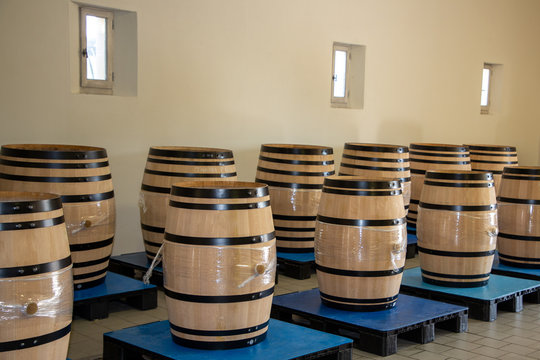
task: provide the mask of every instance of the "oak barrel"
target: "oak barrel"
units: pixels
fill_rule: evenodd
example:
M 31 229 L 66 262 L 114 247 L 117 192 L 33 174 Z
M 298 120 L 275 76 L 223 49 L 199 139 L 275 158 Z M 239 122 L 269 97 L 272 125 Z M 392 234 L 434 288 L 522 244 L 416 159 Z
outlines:
M 471 169 L 474 170 L 491 172 L 493 175 L 496 193 L 498 194 L 503 171 L 505 167 L 512 166 L 518 166 L 518 156 L 516 147 L 503 145 L 488 145 L 473 144 L 469 145 L 465 145 L 469 147 L 471 163 Z
M 355 143 L 345 143 L 345 144 L 339 171 L 339 175 L 346 175 L 359 176 L 367 178 L 383 178 L 400 180 L 403 188 L 403 199 L 406 211 L 409 207 L 411 187 L 411 178 L 408 147 L 399 145 Z
M 518 167 L 506 167 L 503 173 L 498 198 L 499 226 L 498 245 L 499 259 L 501 263 L 515 267 L 540 268 L 540 166 L 520 166 Z
M 139 200 L 140 220 L 144 244 L 147 257 L 152 260 L 162 244 L 165 227 L 165 221 L 169 195 L 172 184 L 181 181 L 224 180 L 231 181 L 238 180 L 232 150 L 200 147 L 162 146 L 152 146 L 149 150 L 142 183 Z
M 416 233 L 416 225 L 418 210 L 418 205 L 422 191 L 426 171 L 431 170 L 437 171 L 442 170 L 463 170 L 467 171 L 471 170 L 469 151 L 467 147 L 462 145 L 427 143 L 411 143 L 409 147 L 410 151 L 411 185 L 411 194 L 409 210 L 407 215 L 408 225 L 412 233 Z
M 0 360 L 21 359 L 66 359 L 70 335 L 73 299 L 73 291 L 72 268 L 68 241 L 61 200 L 58 195 L 26 192 L 1 192 L 0 193 Z
M 492 173 L 473 171 L 427 171 L 419 205 L 417 236 L 418 240 L 417 245 L 423 280 L 428 283 L 453 287 L 476 287 L 486 285 L 489 279 L 496 245 L 497 228 L 497 205 Z
M 99 285 L 104 281 L 113 245 L 115 230 L 115 203 L 112 178 L 105 148 L 75 145 L 19 144 L 15 145 L 2 145 L 0 153 L 0 190 L 54 193 L 61 196 L 73 263 L 73 277 L 76 290 Z
M 207 349 L 223 349 L 250 346 L 264 340 L 268 327 L 274 287 L 276 260 L 275 237 L 268 188 L 263 183 L 210 181 L 206 182 L 181 182 L 172 185 L 165 230 L 163 256 L 164 286 L 173 341 L 181 345 Z
M 325 179 L 317 219 L 315 237 L 315 256 L 317 276 L 322 302 L 327 305 L 347 310 L 368 311 L 387 309 L 394 306 L 398 296 L 406 255 L 407 238 L 405 213 L 400 180 L 369 179 L 347 176 L 332 176 Z
M 265 144 L 261 146 L 255 181 L 267 184 L 269 188 L 276 234 L 278 251 L 293 253 L 300 253 L 313 252 L 315 223 L 324 177 L 336 174 L 334 168 L 333 149 L 325 146 L 288 144 Z

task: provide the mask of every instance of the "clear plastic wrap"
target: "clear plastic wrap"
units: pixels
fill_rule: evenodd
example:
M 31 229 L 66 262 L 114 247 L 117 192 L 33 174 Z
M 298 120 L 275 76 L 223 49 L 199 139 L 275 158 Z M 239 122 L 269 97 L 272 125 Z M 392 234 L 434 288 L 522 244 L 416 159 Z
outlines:
M 314 216 L 316 215 L 322 192 L 321 189 L 306 189 L 286 188 L 274 187 L 270 186 L 269 189 L 271 206 L 275 214 L 285 215 Z
M 53 272 L 40 275 L 19 277 L 6 279 L 0 279 L 0 287 L 1 291 L 0 304 L 0 329 L 11 321 L 17 321 L 32 318 L 66 318 L 71 319 L 73 307 L 73 295 L 72 266 Z
M 275 246 L 267 243 L 263 243 L 252 246 L 203 246 L 179 244 L 163 244 L 163 267 L 165 275 L 165 283 L 175 284 L 175 288 L 190 289 L 197 293 L 228 293 L 236 290 L 240 293 L 245 292 L 245 289 L 265 287 L 275 282 L 276 260 Z
M 499 225 L 501 229 L 501 232 L 519 235 L 525 235 L 540 236 L 540 206 L 532 204 L 521 204 L 500 202 L 498 205 L 498 211 Z
M 145 214 L 146 213 L 148 209 L 146 205 L 145 195 L 143 191 L 140 191 L 139 195 L 138 204 L 141 214 Z
M 111 217 L 111 208 L 108 203 L 101 201 L 91 203 L 69 204 L 69 207 L 64 205 L 64 211 L 66 215 L 66 228 L 69 235 L 74 235 L 78 233 L 92 228 L 109 226 L 114 224 L 115 218 L 113 212 Z
M 374 269 L 391 269 L 395 271 L 403 267 L 406 258 L 407 240 L 406 224 L 391 226 L 349 226 L 325 223 L 317 220 L 315 234 L 315 258 L 317 264 L 324 264 L 329 267 L 336 267 L 342 269 L 366 269 L 370 267 Z
M 498 232 L 498 219 L 497 210 L 481 211 L 456 211 L 433 209 L 418 207 L 417 233 L 419 244 L 429 244 L 428 248 L 461 251 L 481 251 L 495 249 Z

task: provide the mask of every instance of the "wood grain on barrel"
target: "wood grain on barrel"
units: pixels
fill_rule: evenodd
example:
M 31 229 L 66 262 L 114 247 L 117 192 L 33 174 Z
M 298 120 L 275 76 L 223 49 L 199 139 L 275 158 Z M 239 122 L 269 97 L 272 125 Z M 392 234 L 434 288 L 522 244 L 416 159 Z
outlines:
M 496 245 L 497 225 L 497 211 L 496 198 L 492 175 L 488 173 L 476 171 L 427 171 L 419 206 L 419 212 L 417 233 L 420 264 L 424 281 L 444 286 L 467 287 L 482 286 L 488 283 Z
M 0 360 L 21 359 L 65 359 L 67 355 L 73 302 L 73 279 L 69 245 L 63 214 L 61 201 L 57 195 L 38 193 L 14 192 L 0 192 Z
M 196 147 L 166 146 L 153 146 L 149 150 L 142 182 L 139 205 L 142 234 L 147 257 L 152 260 L 163 242 L 163 236 L 170 190 L 173 183 L 184 181 L 210 181 L 215 180 L 234 181 L 238 179 L 232 151 L 227 149 Z
M 395 305 L 400 286 L 403 267 L 405 262 L 406 234 L 405 212 L 400 182 L 380 179 L 368 179 L 350 176 L 333 176 L 326 178 L 318 213 L 315 242 L 315 254 L 318 282 L 323 302 L 331 306 L 352 310 L 368 311 L 389 308 Z
M 115 232 L 115 203 L 112 179 L 106 150 L 98 147 L 71 145 L 34 144 L 2 145 L 0 159 L 0 190 L 55 193 L 61 196 L 72 255 L 75 288 L 78 289 L 97 285 L 104 281 L 112 249 Z
M 239 182 L 212 181 L 208 182 L 189 182 L 177 183 L 172 186 L 170 204 L 168 208 L 163 256 L 164 284 L 173 337 L 176 342 L 188 346 L 207 348 L 226 348 L 252 345 L 263 339 L 268 327 L 275 275 L 276 257 L 275 237 L 267 185 L 262 184 Z

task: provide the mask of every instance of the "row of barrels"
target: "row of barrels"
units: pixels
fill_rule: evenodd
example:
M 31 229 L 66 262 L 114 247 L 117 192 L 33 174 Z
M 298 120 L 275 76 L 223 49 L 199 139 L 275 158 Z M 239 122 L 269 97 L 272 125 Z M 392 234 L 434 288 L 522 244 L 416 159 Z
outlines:
M 412 144 L 408 147 L 396 145 L 345 143 L 339 175 L 346 175 L 400 180 L 403 190 L 404 206 L 408 211 L 407 218 L 410 231 L 415 233 L 418 208 L 425 172 L 429 170 L 471 170 L 489 171 L 494 174 L 495 184 L 497 189 L 504 167 L 517 165 L 517 148 L 508 146 L 476 145 L 463 146 L 440 144 Z M 314 247 L 315 220 L 325 177 L 335 174 L 333 151 L 331 147 L 308 145 L 266 144 L 261 146 L 255 181 L 267 184 L 270 189 L 273 215 L 276 231 L 278 251 L 287 252 L 312 252 Z M 223 149 L 175 147 L 151 147 L 149 151 L 139 198 L 141 225 L 146 254 L 152 260 L 162 243 L 168 194 L 173 183 L 180 181 L 199 181 L 218 180 L 235 181 L 237 177 L 232 150 Z
M 282 177 L 264 179 L 269 185 L 231 182 L 188 182 L 171 185 L 157 183 L 149 186 L 170 190 L 167 213 L 171 213 L 163 229 L 165 282 L 173 338 L 181 344 L 200 347 L 234 347 L 254 344 L 262 340 L 267 329 L 275 267 L 276 216 L 270 210 L 272 188 L 284 181 Z M 73 244 L 94 250 L 95 238 L 83 232 L 96 225 L 110 225 L 94 208 L 108 207 L 100 202 L 112 199 L 106 187 L 81 188 L 78 183 L 110 181 L 110 173 L 89 173 L 89 169 L 108 171 L 108 161 L 96 161 L 102 148 L 84 149 L 52 146 L 28 146 L 15 156 L 18 149 L 2 148 L 1 178 L 4 184 L 22 183 L 39 192 L 39 183 L 51 183 L 59 196 L 23 193 L 6 193 L 2 195 L 2 245 L 5 249 L 7 268 L 2 268 L 0 287 L 7 287 L 8 293 L 27 295 L 5 301 L 16 312 L 4 314 L 6 329 L 0 339 L 0 351 L 36 350 L 38 345 L 51 344 L 51 352 L 59 351 L 54 344 L 67 343 L 70 325 L 72 291 L 71 258 L 75 258 L 71 235 L 82 233 L 91 241 Z M 325 183 L 308 182 L 306 190 L 320 190 L 312 227 L 320 286 L 323 303 L 356 310 L 388 308 L 395 304 L 405 257 L 406 234 L 403 178 L 361 180 L 356 177 L 336 177 L 325 168 L 319 169 Z M 463 229 L 481 228 L 480 233 L 492 239 L 496 232 L 496 221 L 485 221 L 478 227 L 478 213 L 471 215 L 469 211 L 487 211 L 488 220 L 493 218 L 493 196 L 464 195 L 443 197 L 440 204 L 423 194 L 419 206 L 419 224 L 430 223 L 430 210 L 455 211 L 459 219 L 470 215 L 472 223 Z M 278 149 L 265 145 L 257 176 L 306 176 L 299 170 L 283 170 L 291 165 L 333 166 L 331 158 L 310 158 L 311 147 L 282 146 Z M 435 258 L 435 268 L 429 268 L 429 256 L 441 256 L 441 251 L 452 257 L 470 257 L 466 251 L 441 250 L 437 244 L 431 247 L 423 230 L 436 227 L 421 225 L 419 238 L 424 279 L 448 283 L 448 276 L 461 282 L 473 274 L 470 286 L 487 280 L 475 273 L 453 274 L 449 266 Z M 466 174 L 460 171 L 432 178 L 432 172 L 428 171 L 424 183 L 432 182 L 457 191 L 494 189 L 487 173 Z M 508 211 L 524 213 L 536 204 L 534 199 L 522 199 L 524 191 L 514 189 L 516 193 L 498 197 L 504 203 L 529 206 Z M 536 168 L 515 168 L 502 177 L 521 182 L 540 180 Z M 174 165 L 193 166 L 189 162 L 231 163 L 232 158 L 195 155 L 194 161 L 176 160 Z M 101 258 L 74 262 L 74 269 L 103 264 Z M 301 188 L 289 177 L 289 192 L 283 196 L 290 201 Z M 223 330 L 220 324 L 208 323 L 208 314 L 215 314 L 216 320 L 225 317 L 230 329 Z M 68 319 L 58 323 L 52 332 L 35 333 L 50 328 L 47 317 Z M 488 204 L 454 204 L 461 199 L 487 199 Z M 455 218 L 436 215 L 431 222 L 455 223 Z M 242 320 L 237 312 L 241 301 L 250 315 Z M 27 274 L 37 274 L 44 284 L 34 288 L 36 281 Z M 291 224 L 284 223 L 282 231 L 299 232 Z M 470 249 L 491 256 L 494 249 Z M 82 278 L 91 284 L 97 279 L 84 273 Z M 71 202 L 76 204 L 69 218 L 66 210 Z M 145 174 L 153 175 L 161 170 L 146 169 Z M 54 245 L 37 242 L 45 237 Z M 294 157 L 298 151 L 305 157 L 300 160 Z M 42 251 L 52 245 L 57 251 Z M 104 271 L 100 270 L 97 281 L 104 276 Z M 42 301 L 48 292 L 52 299 Z M 16 218 L 19 212 L 28 218 Z M 27 254 L 26 248 L 33 248 L 33 253 Z M 9 153 L 15 159 L 5 159 Z M 91 204 L 94 210 L 84 210 Z M 44 229 L 58 233 L 44 233 Z M 343 267 L 344 256 L 348 266 Z M 46 292 L 38 295 L 31 291 Z M 66 192 L 63 182 L 71 192 Z

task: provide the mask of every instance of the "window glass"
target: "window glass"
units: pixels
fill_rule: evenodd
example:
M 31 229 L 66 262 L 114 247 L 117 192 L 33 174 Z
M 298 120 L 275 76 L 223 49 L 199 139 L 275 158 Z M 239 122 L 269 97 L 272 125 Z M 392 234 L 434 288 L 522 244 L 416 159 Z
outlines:
M 334 69 L 333 82 L 334 80 L 333 95 L 335 97 L 341 97 L 341 98 L 345 97 L 346 87 L 346 80 L 347 58 L 347 52 L 342 50 L 336 50 L 334 56 Z
M 86 77 L 90 80 L 107 80 L 107 19 L 100 17 L 90 15 L 86 15 L 86 32 L 87 46 L 86 50 L 87 62 L 87 68 Z
M 482 81 L 481 96 L 481 106 L 488 106 L 489 92 L 490 70 L 489 68 L 484 68 L 483 71 Z

